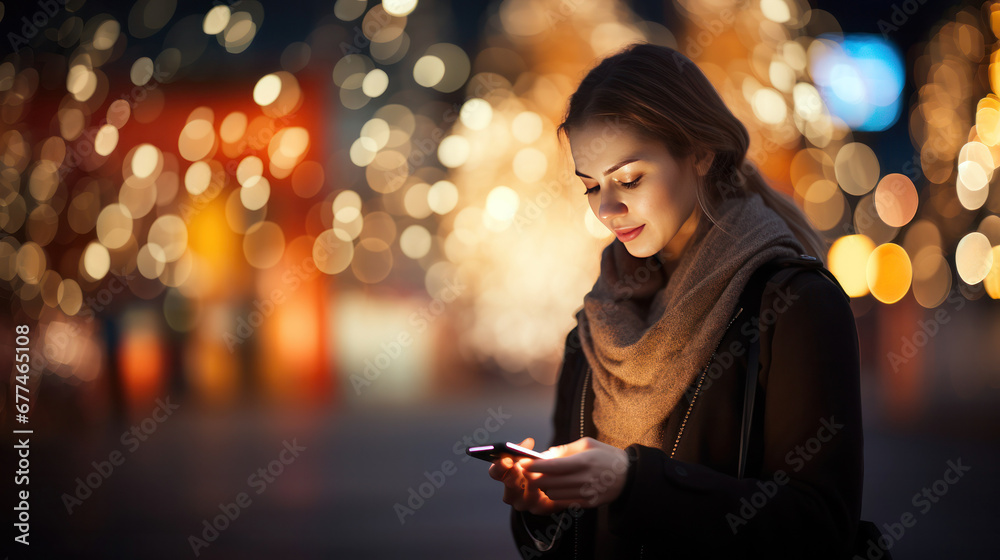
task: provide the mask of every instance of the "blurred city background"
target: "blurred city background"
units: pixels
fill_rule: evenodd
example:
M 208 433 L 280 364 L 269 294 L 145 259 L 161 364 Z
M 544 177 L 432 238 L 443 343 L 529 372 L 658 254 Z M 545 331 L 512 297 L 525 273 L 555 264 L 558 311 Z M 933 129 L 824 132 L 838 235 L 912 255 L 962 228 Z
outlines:
M 1000 2 L 816 0 L 385 0 L 192 2 L 172 0 L 28 0 L 0 3 L 0 361 L 11 374 L 0 387 L 7 487 L 17 464 L 13 430 L 30 429 L 30 548 L 4 544 L 11 557 L 150 558 L 516 558 L 499 485 L 462 452 L 468 443 L 550 437 L 553 391 L 565 336 L 597 275 L 600 251 L 612 238 L 593 216 L 555 128 L 577 83 L 596 61 L 635 40 L 672 46 L 696 61 L 751 133 L 750 157 L 776 189 L 790 194 L 832 244 L 827 263 L 852 297 L 862 351 L 866 466 L 864 518 L 890 526 L 910 512 L 917 523 L 891 539 L 895 558 L 995 558 L 1000 442 L 1000 193 L 993 173 L 1000 162 Z M 934 486 L 956 460 L 970 470 L 954 485 Z M 17 421 L 18 384 L 30 390 L 28 422 Z M 15 359 L 28 353 L 30 372 L 19 378 Z M 926 508 L 913 498 L 927 488 L 935 495 Z

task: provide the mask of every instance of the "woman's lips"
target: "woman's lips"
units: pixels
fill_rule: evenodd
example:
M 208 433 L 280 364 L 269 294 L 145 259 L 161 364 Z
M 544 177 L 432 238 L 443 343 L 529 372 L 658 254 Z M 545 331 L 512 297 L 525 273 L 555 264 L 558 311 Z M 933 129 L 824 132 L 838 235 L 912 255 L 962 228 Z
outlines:
M 623 242 L 627 242 L 632 240 L 636 238 L 641 232 L 644 227 L 644 224 L 637 227 L 629 229 L 616 229 L 614 232 L 618 239 Z

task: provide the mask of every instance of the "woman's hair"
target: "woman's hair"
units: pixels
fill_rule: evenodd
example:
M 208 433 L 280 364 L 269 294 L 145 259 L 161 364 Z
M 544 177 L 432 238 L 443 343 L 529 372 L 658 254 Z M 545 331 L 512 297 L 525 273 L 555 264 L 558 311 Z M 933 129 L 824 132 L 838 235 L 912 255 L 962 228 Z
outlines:
M 615 121 L 638 134 L 663 143 L 674 158 L 683 159 L 693 153 L 701 155 L 709 151 L 715 155 L 704 181 L 700 181 L 697 196 L 700 206 L 712 222 L 718 223 L 714 211 L 718 204 L 728 198 L 744 196 L 748 193 L 758 193 L 766 204 L 782 217 L 806 250 L 821 261 L 825 261 L 827 244 L 792 199 L 769 186 L 752 162 L 745 159 L 750 139 L 746 127 L 732 113 L 702 71 L 688 58 L 672 48 L 646 43 L 633 43 L 617 53 L 604 59 L 586 75 L 569 101 L 567 112 L 556 132 L 568 135 L 571 129 L 584 126 L 594 121 Z

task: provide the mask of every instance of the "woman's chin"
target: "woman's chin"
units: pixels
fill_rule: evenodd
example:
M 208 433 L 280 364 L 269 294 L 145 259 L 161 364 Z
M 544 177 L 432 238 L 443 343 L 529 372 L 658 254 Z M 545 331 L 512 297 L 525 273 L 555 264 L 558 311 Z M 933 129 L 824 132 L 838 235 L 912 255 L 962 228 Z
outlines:
M 646 243 L 639 243 L 637 239 L 630 242 L 624 242 L 623 244 L 630 255 L 637 258 L 644 258 L 652 256 L 656 254 L 657 250 Z

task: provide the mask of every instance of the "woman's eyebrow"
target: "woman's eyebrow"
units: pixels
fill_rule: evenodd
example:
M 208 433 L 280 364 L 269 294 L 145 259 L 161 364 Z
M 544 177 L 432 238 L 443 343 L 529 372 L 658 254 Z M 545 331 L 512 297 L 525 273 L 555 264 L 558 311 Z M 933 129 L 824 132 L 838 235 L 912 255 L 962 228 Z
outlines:
M 623 166 L 633 162 L 638 161 L 638 158 L 629 158 L 622 161 L 609 167 L 608 169 L 604 171 L 603 176 L 606 176 L 611 173 Z M 578 170 L 575 170 L 575 175 L 586 178 L 593 178 L 589 176 L 582 173 Z

